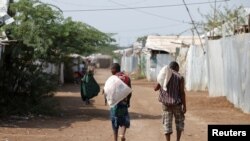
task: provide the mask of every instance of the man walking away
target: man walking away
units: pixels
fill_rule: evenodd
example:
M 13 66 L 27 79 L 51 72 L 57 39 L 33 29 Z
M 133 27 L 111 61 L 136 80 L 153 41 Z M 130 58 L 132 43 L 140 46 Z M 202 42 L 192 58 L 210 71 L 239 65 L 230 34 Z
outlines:
M 126 129 L 130 127 L 130 119 L 128 109 L 130 106 L 130 100 L 132 93 L 130 93 L 125 99 L 121 100 L 118 104 L 113 107 L 111 107 L 110 112 L 111 119 L 113 132 L 114 134 L 114 141 L 117 141 L 118 139 L 118 131 L 120 127 L 121 129 L 121 133 L 120 138 L 121 136 L 121 141 L 125 141 L 125 137 Z M 111 68 L 111 72 L 112 74 L 117 76 L 125 83 L 130 87 L 131 87 L 131 81 L 130 79 L 127 75 L 120 71 L 120 66 L 118 63 L 114 63 Z
M 166 75 L 157 74 L 160 76 L 165 78 L 161 78 L 161 80 L 165 80 L 166 83 L 164 83 L 158 82 L 154 89 L 156 91 L 160 90 L 159 91 L 159 100 L 162 104 L 163 116 L 162 115 L 163 121 L 163 126 L 166 139 L 166 141 L 170 141 L 171 134 L 173 133 L 172 129 L 172 125 L 173 117 L 175 118 L 175 122 L 177 134 L 177 141 L 180 141 L 181 136 L 182 132 L 184 129 L 184 121 L 185 117 L 184 115 L 186 112 L 186 101 L 184 87 L 184 78 L 178 73 L 179 69 L 179 66 L 177 62 L 173 61 L 167 67 L 163 67 L 168 69 L 170 70 L 166 71 Z

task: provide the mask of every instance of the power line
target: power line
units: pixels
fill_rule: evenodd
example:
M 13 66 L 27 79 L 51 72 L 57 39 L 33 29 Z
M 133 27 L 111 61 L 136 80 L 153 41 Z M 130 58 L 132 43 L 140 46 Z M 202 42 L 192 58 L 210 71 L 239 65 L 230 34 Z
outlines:
M 138 12 L 149 15 L 163 19 L 170 20 L 168 21 L 173 21 L 181 23 L 190 24 L 190 22 L 187 22 L 174 19 L 163 16 L 149 12 L 143 11 L 139 9 L 131 9 L 133 10 L 137 12 Z M 122 6 L 128 8 L 128 6 L 124 4 L 116 2 L 112 0 L 108 0 L 111 2 L 117 5 Z
M 41 1 L 37 1 L 37 3 L 43 4 L 49 6 L 56 8 L 56 9 L 62 13 L 64 12 L 57 6 L 53 4 L 47 3 L 45 3 Z
M 177 36 L 180 36 L 185 33 L 193 29 L 194 28 L 189 28 L 187 29 L 186 29 L 183 31 L 177 34 Z
M 140 9 L 146 9 L 159 8 L 174 7 L 186 5 L 184 4 L 173 4 L 171 5 L 163 5 L 149 6 L 133 7 L 116 8 L 96 9 L 86 9 L 70 10 L 63 10 L 63 12 L 84 12 L 99 11 L 107 11 L 122 10 Z M 208 2 L 202 2 L 192 3 L 185 4 L 187 5 L 198 5 L 205 4 L 214 3 L 210 1 L 206 1 Z M 220 0 L 222 1 L 217 1 L 217 3 L 220 2 L 225 2 L 230 0 Z
M 185 4 L 185 0 L 183 0 L 183 2 L 188 13 L 192 23 L 196 32 L 197 32 L 201 45 L 204 55 L 205 53 L 205 52 L 202 41 L 201 40 L 200 35 L 197 29 L 193 19 L 189 10 L 186 3 Z

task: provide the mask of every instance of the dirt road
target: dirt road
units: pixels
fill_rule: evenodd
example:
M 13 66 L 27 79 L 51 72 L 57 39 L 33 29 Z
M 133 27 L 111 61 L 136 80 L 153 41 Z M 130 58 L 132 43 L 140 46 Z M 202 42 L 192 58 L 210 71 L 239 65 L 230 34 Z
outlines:
M 0 125 L 0 141 L 71 141 L 113 141 L 111 123 L 109 119 L 109 107 L 104 105 L 104 99 L 101 93 L 98 96 L 91 100 L 91 105 L 85 105 L 81 100 L 79 90 L 79 86 L 75 85 L 64 85 L 56 94 L 56 98 L 60 101 L 62 110 L 61 117 L 46 117 L 17 120 L 11 120 L 5 121 L 1 120 Z M 250 114 L 243 114 L 240 110 L 235 108 L 224 97 L 210 98 L 206 92 L 187 92 L 187 110 L 185 124 L 185 130 L 182 137 L 182 141 L 207 141 L 207 124 L 250 124 Z M 129 110 L 131 115 L 131 126 L 127 132 L 127 141 L 161 141 L 165 140 L 163 133 L 162 134 L 161 106 L 158 100 L 158 92 L 154 92 L 153 89 L 154 83 L 143 80 L 132 80 L 133 93 L 131 107 Z M 99 70 L 96 71 L 95 77 L 102 88 L 105 81 L 110 75 L 109 70 Z M 172 140 L 175 140 L 176 131 L 173 134 Z

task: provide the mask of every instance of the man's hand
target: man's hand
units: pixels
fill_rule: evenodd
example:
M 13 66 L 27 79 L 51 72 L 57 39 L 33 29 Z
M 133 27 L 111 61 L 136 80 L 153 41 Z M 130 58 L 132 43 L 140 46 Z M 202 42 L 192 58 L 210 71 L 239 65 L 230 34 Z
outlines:
M 161 87 L 159 83 L 156 83 L 158 84 L 154 87 L 154 91 L 158 91 Z
M 186 106 L 183 105 L 182 109 L 184 114 L 186 113 Z

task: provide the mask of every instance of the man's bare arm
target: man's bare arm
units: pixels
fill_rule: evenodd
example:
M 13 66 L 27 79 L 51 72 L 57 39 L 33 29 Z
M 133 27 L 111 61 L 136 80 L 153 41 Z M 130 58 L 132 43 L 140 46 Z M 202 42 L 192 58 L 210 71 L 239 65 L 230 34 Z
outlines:
M 185 85 L 184 87 L 185 83 L 184 79 L 182 76 L 180 87 L 181 98 L 183 106 L 183 112 L 186 113 L 186 98 L 185 89 Z

